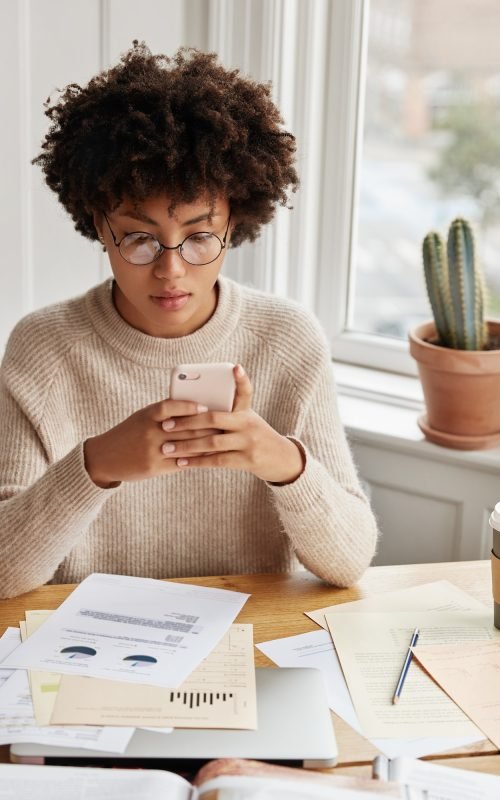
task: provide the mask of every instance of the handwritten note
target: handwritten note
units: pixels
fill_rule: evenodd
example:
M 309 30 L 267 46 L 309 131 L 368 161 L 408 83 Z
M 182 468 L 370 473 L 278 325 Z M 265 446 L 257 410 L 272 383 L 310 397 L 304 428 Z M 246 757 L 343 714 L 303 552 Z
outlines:
M 475 642 L 473 648 L 468 645 L 459 645 L 417 646 L 414 650 L 415 657 L 442 688 L 495 745 L 500 749 L 500 641 L 492 641 L 482 644 Z

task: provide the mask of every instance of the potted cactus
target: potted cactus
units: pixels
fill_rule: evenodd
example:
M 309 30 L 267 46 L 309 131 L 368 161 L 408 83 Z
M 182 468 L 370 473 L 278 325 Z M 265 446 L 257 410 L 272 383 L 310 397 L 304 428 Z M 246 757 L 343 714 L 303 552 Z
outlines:
M 457 218 L 451 223 L 446 246 L 439 234 L 432 232 L 425 237 L 423 244 L 423 258 L 426 284 L 434 320 L 419 326 L 409 334 L 410 352 L 417 362 L 426 405 L 426 413 L 419 418 L 419 425 L 428 440 L 443 446 L 467 450 L 482 449 L 500 445 L 500 321 L 484 320 L 484 281 L 476 258 L 473 233 L 468 222 Z

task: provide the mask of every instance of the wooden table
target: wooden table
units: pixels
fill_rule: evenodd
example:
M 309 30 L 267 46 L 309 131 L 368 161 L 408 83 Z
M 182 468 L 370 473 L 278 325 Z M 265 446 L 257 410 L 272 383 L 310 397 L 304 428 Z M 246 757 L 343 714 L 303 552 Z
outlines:
M 252 594 L 236 621 L 254 623 L 254 642 L 259 642 L 314 630 L 318 628 L 303 612 L 328 605 L 360 599 L 376 593 L 398 589 L 437 580 L 447 579 L 492 608 L 491 578 L 489 561 L 466 562 L 378 567 L 368 569 L 361 581 L 354 587 L 342 590 L 329 587 L 306 571 L 280 575 L 273 574 L 230 576 L 183 579 L 178 581 L 205 586 L 226 588 Z M 333 714 L 339 749 L 339 765 L 334 771 L 341 774 L 370 775 L 372 761 L 377 749 L 338 717 Z M 0 634 L 10 625 L 17 626 L 27 609 L 55 609 L 67 596 L 75 585 L 43 586 L 14 599 L 0 601 Z M 492 743 L 486 741 L 433 757 L 440 763 L 500 774 L 500 755 Z M 255 650 L 257 667 L 273 665 L 260 651 Z M 8 761 L 8 747 L 0 747 L 0 761 Z

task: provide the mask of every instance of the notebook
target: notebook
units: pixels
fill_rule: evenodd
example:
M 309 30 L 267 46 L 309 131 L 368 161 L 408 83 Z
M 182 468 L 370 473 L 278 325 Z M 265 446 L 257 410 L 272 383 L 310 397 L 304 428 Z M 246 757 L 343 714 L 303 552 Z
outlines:
M 10 748 L 11 761 L 19 763 L 95 765 L 142 766 L 171 769 L 173 764 L 179 764 L 182 769 L 196 768 L 207 761 L 220 758 L 248 758 L 316 769 L 334 766 L 338 756 L 337 746 L 323 678 L 319 670 L 308 668 L 257 668 L 256 673 L 258 730 L 213 730 L 177 729 L 168 735 L 148 730 L 136 730 L 124 754 L 96 752 L 81 749 L 32 744 L 13 744 Z

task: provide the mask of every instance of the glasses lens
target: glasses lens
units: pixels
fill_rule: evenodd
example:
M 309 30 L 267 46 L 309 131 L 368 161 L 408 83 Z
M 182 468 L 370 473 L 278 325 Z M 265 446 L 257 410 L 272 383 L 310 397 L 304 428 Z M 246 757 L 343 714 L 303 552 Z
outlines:
M 144 264 L 148 264 L 154 261 L 161 247 L 158 241 L 150 235 L 139 232 L 135 232 L 126 236 L 122 241 L 120 245 L 120 252 L 123 258 L 130 263 L 139 265 Z
M 218 237 L 214 234 L 202 232 L 193 234 L 185 239 L 182 245 L 181 250 L 182 257 L 188 262 L 195 265 L 202 265 L 207 264 L 215 260 L 219 255 L 222 249 L 222 245 Z

